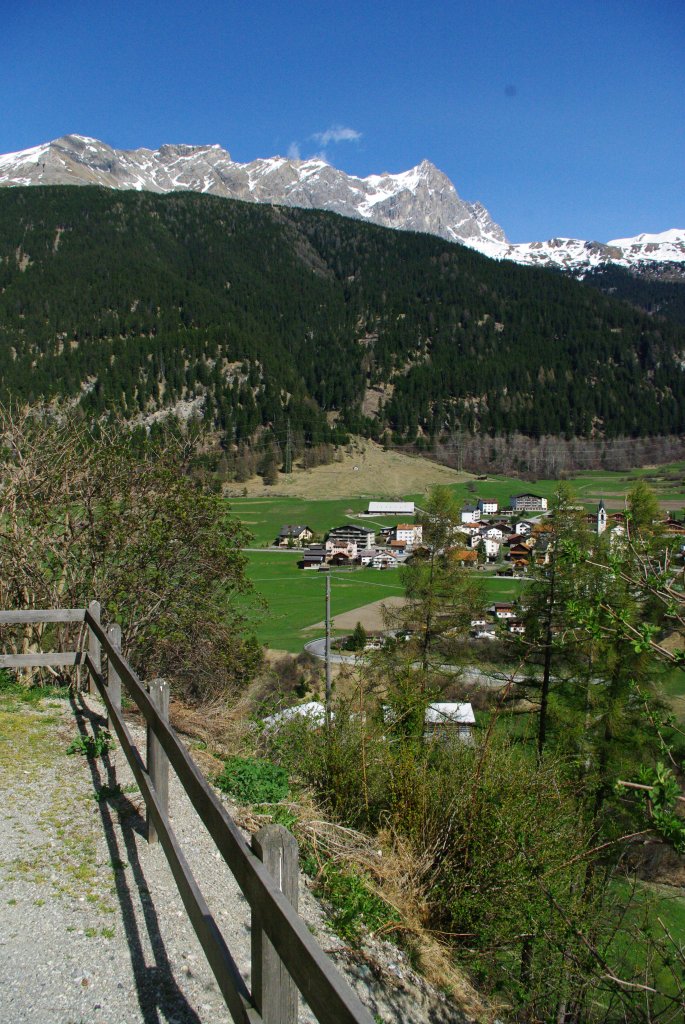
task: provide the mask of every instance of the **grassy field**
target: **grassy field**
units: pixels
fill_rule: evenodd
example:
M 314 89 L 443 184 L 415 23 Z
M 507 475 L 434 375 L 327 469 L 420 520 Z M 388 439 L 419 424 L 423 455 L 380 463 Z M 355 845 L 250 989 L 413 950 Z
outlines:
M 230 508 L 240 519 L 253 536 L 255 546 L 265 546 L 273 543 L 281 527 L 287 524 L 308 525 L 317 535 L 322 536 L 333 527 L 346 524 L 349 517 L 366 510 L 369 499 L 353 498 L 326 500 L 312 500 L 276 496 L 255 498 L 230 498 Z M 398 519 L 369 519 L 363 516 L 358 523 L 374 528 L 397 523 Z
M 267 609 L 257 625 L 257 634 L 260 641 L 268 647 L 298 653 L 307 641 L 321 635 L 321 630 L 311 628 L 325 618 L 325 574 L 314 571 L 302 571 L 297 568 L 297 554 L 250 553 L 248 573 L 257 591 L 267 601 Z M 351 610 L 384 597 L 403 594 L 399 574 L 395 571 L 379 572 L 375 570 L 364 569 L 348 572 L 331 572 L 331 605 L 332 615 Z
M 582 503 L 591 508 L 602 498 L 608 508 L 624 508 L 626 493 L 641 479 L 652 488 L 663 507 L 679 509 L 685 507 L 685 463 L 681 462 L 650 469 L 637 469 L 624 472 L 585 471 L 569 475 L 567 482 Z M 483 481 L 473 479 L 452 485 L 448 485 L 460 501 L 472 501 L 478 497 L 496 499 L 501 505 L 507 505 L 512 495 L 525 492 L 532 492 L 551 499 L 560 481 L 540 479 L 532 483 L 509 477 L 494 475 Z
M 685 901 L 679 888 L 642 882 L 636 882 L 635 889 L 627 882 L 617 880 L 612 883 L 618 905 L 630 903 L 630 908 L 607 953 L 607 958 L 619 977 L 645 982 L 645 966 L 651 960 L 651 968 L 654 972 L 653 983 L 661 997 L 656 996 L 655 1015 L 673 1004 L 665 997 L 677 995 L 677 991 L 668 959 L 675 970 L 679 974 L 677 947 L 685 944 Z M 663 945 L 664 955 L 650 956 L 649 937 Z M 665 934 L 669 933 L 676 945 L 674 950 Z M 670 947 L 671 956 L 667 955 Z
M 309 639 L 321 635 L 321 628 L 312 628 L 325 617 L 325 574 L 314 571 L 303 571 L 297 568 L 298 553 L 265 552 L 249 552 L 248 574 L 257 592 L 266 601 L 266 609 L 257 614 L 256 629 L 259 640 L 268 647 L 298 653 Z M 400 571 L 394 570 L 380 572 L 369 568 L 350 571 L 331 572 L 331 609 L 333 617 L 382 599 L 403 594 Z M 483 577 L 488 601 L 515 599 L 524 583 L 517 579 L 499 579 Z

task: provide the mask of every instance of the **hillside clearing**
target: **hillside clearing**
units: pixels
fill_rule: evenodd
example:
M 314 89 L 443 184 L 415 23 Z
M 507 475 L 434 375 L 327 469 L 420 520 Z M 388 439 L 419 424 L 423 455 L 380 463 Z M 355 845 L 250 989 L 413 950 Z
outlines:
M 388 450 L 370 440 L 356 439 L 353 443 L 338 450 L 339 461 L 305 470 L 298 469 L 288 475 L 279 473 L 278 482 L 272 487 L 265 486 L 261 477 L 254 478 L 242 486 L 231 484 L 226 493 L 228 497 L 246 493 L 250 496 L 296 497 L 311 500 L 365 496 L 370 498 L 401 497 L 409 493 L 424 492 L 437 485 L 455 485 L 472 479 L 471 474 L 461 473 L 418 456 L 411 456 Z

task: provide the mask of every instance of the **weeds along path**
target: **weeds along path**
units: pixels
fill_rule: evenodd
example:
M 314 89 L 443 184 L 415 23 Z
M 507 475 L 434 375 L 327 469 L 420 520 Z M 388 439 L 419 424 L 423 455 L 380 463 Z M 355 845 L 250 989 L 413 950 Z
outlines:
M 26 700 L 19 690 L 0 689 L 0 1021 L 16 1024 L 224 1024 L 230 1017 L 186 915 L 161 847 L 147 845 L 143 804 L 123 754 L 114 748 L 96 757 L 85 756 L 86 738 L 104 726 L 102 703 L 94 698 Z M 321 907 L 300 880 L 300 913 L 378 1020 L 391 1024 L 412 1020 L 416 1024 L 462 1024 L 472 1017 L 418 979 L 396 947 L 373 941 L 363 950 L 352 950 L 328 929 Z M 249 907 L 173 774 L 170 779 L 170 819 L 210 908 L 248 984 L 250 956 Z M 133 738 L 144 756 L 144 728 L 128 722 Z M 298 1021 L 308 1024 L 315 1019 L 302 1004 Z

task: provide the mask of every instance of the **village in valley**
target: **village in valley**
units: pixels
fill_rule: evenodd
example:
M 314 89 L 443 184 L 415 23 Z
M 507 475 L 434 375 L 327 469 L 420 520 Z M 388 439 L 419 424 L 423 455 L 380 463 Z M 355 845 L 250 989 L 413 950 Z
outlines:
M 483 575 L 484 580 L 508 580 L 517 590 L 526 582 L 533 568 L 549 566 L 553 552 L 553 510 L 547 497 L 530 491 L 513 495 L 504 507 L 495 498 L 477 498 L 462 505 L 447 533 L 451 538 L 439 554 L 461 569 Z M 423 528 L 431 521 L 427 511 L 412 501 L 375 501 L 369 501 L 366 510 L 349 515 L 356 520 L 329 528 L 318 541 L 314 530 L 305 524 L 283 524 L 271 547 L 299 554 L 297 565 L 302 571 L 335 572 L 336 580 L 343 580 L 351 570 L 367 568 L 389 571 L 427 554 L 429 547 Z M 514 640 L 525 635 L 525 602 L 520 595 L 511 600 L 496 600 L 481 610 L 474 607 L 468 634 L 469 642 Z M 332 647 L 337 664 L 354 664 L 387 645 L 410 639 L 411 630 L 365 629 L 359 620 L 354 633 L 336 637 Z M 443 701 L 430 703 L 426 710 L 425 735 L 446 732 L 468 743 L 473 742 L 474 710 L 471 701 Z M 629 527 L 625 510 L 608 511 L 602 498 L 594 505 L 576 507 L 584 517 L 590 536 L 609 535 L 611 547 L 622 543 Z M 316 722 L 324 719 L 324 704 L 315 700 L 280 710 L 269 724 L 275 728 L 294 714 Z M 667 513 L 662 524 L 665 533 L 674 537 L 681 557 L 685 544 L 685 523 Z M 323 658 L 323 641 L 311 641 L 306 648 Z M 398 518 L 396 525 L 381 525 L 391 518 Z M 364 525 L 360 520 L 372 522 L 371 526 Z
M 511 496 L 508 505 L 493 498 L 476 498 L 462 505 L 451 532 L 452 540 L 442 553 L 454 565 L 480 573 L 489 581 L 509 581 L 517 590 L 528 579 L 531 568 L 550 564 L 553 548 L 552 530 L 553 518 L 548 498 L 528 491 Z M 427 550 L 424 534 L 425 511 L 413 501 L 378 501 L 369 501 L 366 511 L 355 512 L 348 522 L 317 532 L 306 523 L 285 523 L 271 545 L 271 549 L 289 550 L 300 555 L 296 565 L 303 571 L 336 572 L 339 580 L 348 571 L 361 568 L 384 570 L 396 569 Z M 496 597 L 484 610 L 474 609 L 469 635 L 471 640 L 491 641 L 525 635 L 521 598 L 506 600 Z M 613 546 L 626 536 L 627 510 L 608 510 L 601 498 L 596 505 L 583 506 L 590 535 L 599 537 L 607 533 Z M 685 548 L 685 523 L 668 512 L 661 525 L 666 534 L 682 536 Z M 370 652 L 383 644 L 383 630 L 369 629 L 362 648 Z M 394 525 L 382 524 L 393 518 L 398 520 Z M 367 519 L 372 525 L 364 525 L 359 521 Z
M 479 498 L 460 507 L 460 522 L 452 529 L 452 542 L 444 554 L 454 564 L 486 573 L 491 577 L 525 579 L 531 565 L 544 566 L 549 564 L 552 551 L 548 499 L 540 494 L 525 492 L 512 496 L 506 508 L 493 498 Z M 395 525 L 367 526 L 352 522 L 330 528 L 321 541 L 315 540 L 315 531 L 305 524 L 284 524 L 272 546 L 300 552 L 298 567 L 306 571 L 324 571 L 363 568 L 392 571 L 408 561 L 424 547 L 422 511 L 413 501 L 369 501 L 366 511 L 355 514 L 355 519 L 382 519 L 396 517 L 401 520 Z M 503 630 L 510 634 L 522 634 L 526 631 L 519 617 L 519 605 L 509 601 L 495 601 L 485 614 L 478 614 L 471 620 L 471 638 L 494 641 Z M 609 513 L 601 499 L 595 511 L 587 512 L 588 525 L 598 536 L 609 530 L 616 540 L 625 533 L 626 515 L 621 510 Z M 669 520 L 666 524 L 674 532 L 685 533 L 684 524 Z M 370 635 L 366 646 L 371 647 L 378 641 Z

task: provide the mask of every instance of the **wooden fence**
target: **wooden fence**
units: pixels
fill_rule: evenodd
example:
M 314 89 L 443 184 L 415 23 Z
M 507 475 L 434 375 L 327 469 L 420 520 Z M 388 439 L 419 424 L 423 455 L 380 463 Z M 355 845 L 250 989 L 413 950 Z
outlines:
M 149 841 L 161 843 L 187 912 L 234 1021 L 239 1024 L 295 1024 L 297 1017 L 297 988 L 321 1024 L 372 1024 L 371 1016 L 319 946 L 296 911 L 297 891 L 297 843 L 282 826 L 267 826 L 253 837 L 252 849 L 168 723 L 168 685 L 159 679 L 145 687 L 120 650 L 120 627 L 101 625 L 99 604 L 93 601 L 87 609 L 0 611 L 0 625 L 85 623 L 88 649 L 63 652 L 0 655 L 0 668 L 86 666 L 91 692 L 98 692 L 106 705 L 109 729 L 117 734 L 147 807 Z M 172 767 L 251 907 L 252 924 L 252 992 L 247 989 L 222 934 L 210 912 L 170 824 L 168 810 L 168 768 Z M 146 720 L 148 732 L 147 765 L 143 761 L 121 713 L 121 683 Z

